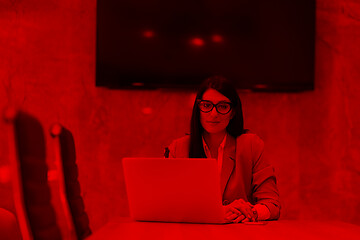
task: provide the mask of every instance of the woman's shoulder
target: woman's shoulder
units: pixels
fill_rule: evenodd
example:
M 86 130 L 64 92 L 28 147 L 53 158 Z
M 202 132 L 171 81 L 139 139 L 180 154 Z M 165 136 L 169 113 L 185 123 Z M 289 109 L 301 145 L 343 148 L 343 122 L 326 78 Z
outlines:
M 174 158 L 177 157 L 188 157 L 189 153 L 189 147 L 190 139 L 190 135 L 187 135 L 180 138 L 178 138 L 172 141 L 173 142 L 169 145 L 169 149 L 170 157 Z
M 175 139 L 172 141 L 172 144 L 189 144 L 190 139 L 190 135 L 185 135 L 185 136 Z
M 247 159 L 252 161 L 256 161 L 259 160 L 265 148 L 264 147 L 264 143 L 262 139 L 257 135 L 255 133 L 247 132 L 246 132 L 236 138 L 236 151 L 237 159 Z
M 245 145 L 249 144 L 251 145 L 255 145 L 263 147 L 264 143 L 262 139 L 256 134 L 248 130 L 247 131 L 236 138 L 237 145 L 238 144 Z

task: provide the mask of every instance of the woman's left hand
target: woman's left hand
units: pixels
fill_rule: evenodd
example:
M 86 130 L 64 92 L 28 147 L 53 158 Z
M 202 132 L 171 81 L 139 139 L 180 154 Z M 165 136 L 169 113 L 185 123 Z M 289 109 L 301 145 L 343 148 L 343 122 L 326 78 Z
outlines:
M 238 222 L 256 221 L 257 217 L 253 209 L 254 205 L 248 202 L 246 202 L 242 199 L 239 199 L 226 206 L 225 207 L 225 212 L 226 216 L 225 217 L 227 222 L 240 223 Z

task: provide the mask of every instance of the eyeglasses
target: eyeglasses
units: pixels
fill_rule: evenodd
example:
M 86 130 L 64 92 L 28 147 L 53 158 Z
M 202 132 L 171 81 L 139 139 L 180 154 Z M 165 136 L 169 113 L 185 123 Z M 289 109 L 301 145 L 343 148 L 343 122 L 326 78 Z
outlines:
M 215 104 L 210 101 L 206 100 L 202 100 L 198 99 L 197 102 L 199 108 L 202 112 L 207 113 L 211 111 L 215 107 L 217 112 L 221 114 L 225 114 L 229 113 L 232 108 L 232 103 L 222 101 L 216 104 Z

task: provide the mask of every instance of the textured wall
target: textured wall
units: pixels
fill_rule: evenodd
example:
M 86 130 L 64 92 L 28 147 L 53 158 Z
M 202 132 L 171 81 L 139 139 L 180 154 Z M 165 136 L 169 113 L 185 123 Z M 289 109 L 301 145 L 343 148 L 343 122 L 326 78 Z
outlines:
M 93 229 L 97 229 L 114 216 L 128 216 L 121 164 L 121 158 L 125 156 L 161 156 L 164 148 L 174 139 L 187 133 L 194 93 L 190 91 L 151 90 L 147 91 L 111 90 L 95 88 L 95 0 L 74 0 L 27 0 L 23 1 L 0 1 L 0 110 L 10 104 L 18 106 L 38 116 L 47 132 L 53 122 L 59 121 L 72 130 L 76 141 L 81 182 L 86 206 Z M 315 91 L 299 93 L 240 93 L 244 106 L 245 126 L 258 134 L 265 142 L 268 155 L 272 158 L 276 169 L 283 206 L 283 218 L 338 219 L 359 224 L 360 194 L 357 185 L 360 181 L 360 118 L 357 107 L 360 102 L 359 88 L 360 70 L 360 3 L 355 0 L 317 0 L 316 76 Z M 0 122 L 0 180 L 6 179 L 6 165 L 8 161 L 8 144 L 5 124 Z M 13 210 L 9 184 L 0 184 L 0 205 Z M 50 139 L 47 135 L 49 160 L 54 157 Z

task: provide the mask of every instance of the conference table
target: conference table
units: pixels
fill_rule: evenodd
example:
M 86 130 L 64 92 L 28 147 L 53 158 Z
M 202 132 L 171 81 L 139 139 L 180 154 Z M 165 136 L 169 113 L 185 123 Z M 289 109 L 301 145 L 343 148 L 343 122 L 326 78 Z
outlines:
M 132 239 L 137 240 L 152 239 L 177 240 L 208 239 L 212 240 L 219 239 L 246 239 L 255 240 L 259 239 L 270 240 L 294 240 L 303 239 L 305 240 L 320 239 L 333 240 L 331 239 L 360 240 L 360 226 L 348 223 L 336 221 L 316 221 L 294 220 L 287 220 L 269 221 L 261 225 L 238 223 L 240 224 L 202 224 L 180 223 L 148 222 L 140 222 L 134 221 L 129 218 L 117 218 L 107 224 L 91 235 L 87 240 L 120 239 Z

